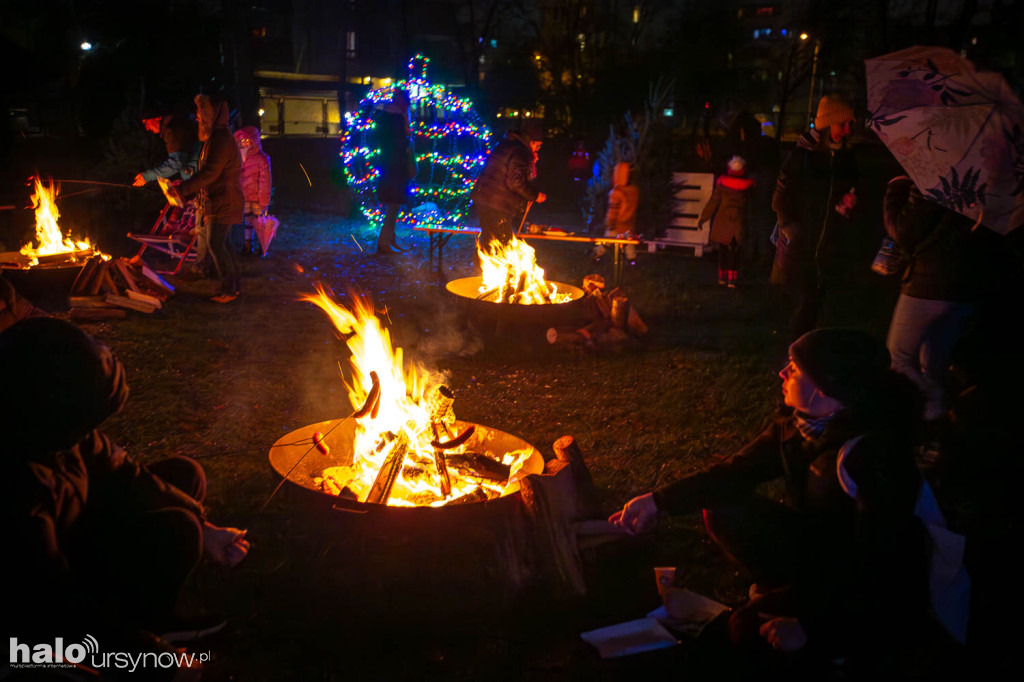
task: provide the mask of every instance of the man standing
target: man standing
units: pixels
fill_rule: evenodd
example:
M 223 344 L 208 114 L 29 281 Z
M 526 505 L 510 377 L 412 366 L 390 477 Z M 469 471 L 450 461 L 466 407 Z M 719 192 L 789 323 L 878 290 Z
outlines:
M 856 204 L 856 165 L 854 155 L 848 143 L 854 116 L 852 106 L 838 95 L 824 95 L 820 101 L 813 128 L 800 136 L 795 147 L 781 168 L 772 200 L 772 207 L 778 218 L 779 230 L 770 282 L 782 286 L 794 308 L 790 320 L 792 337 L 797 338 L 817 326 L 823 291 L 836 256 L 838 234 L 849 221 L 849 214 Z
M 535 160 L 543 142 L 543 131 L 539 121 L 531 121 L 520 128 L 510 130 L 489 155 L 484 168 L 476 180 L 471 196 L 477 210 L 481 227 L 480 243 L 486 250 L 494 239 L 503 244 L 509 242 L 518 227 L 516 221 L 524 210 L 524 202 L 544 203 L 546 195 L 533 187 L 531 182 L 535 175 Z

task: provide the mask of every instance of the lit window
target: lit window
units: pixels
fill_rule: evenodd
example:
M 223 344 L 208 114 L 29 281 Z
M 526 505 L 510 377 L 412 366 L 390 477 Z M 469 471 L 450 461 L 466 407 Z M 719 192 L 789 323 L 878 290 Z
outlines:
M 356 33 L 353 31 L 346 31 L 346 57 L 350 59 L 356 57 L 357 51 L 357 42 Z
M 633 15 L 632 13 L 633 23 L 635 24 L 639 23 L 640 19 L 640 8 L 638 4 L 633 7 Z

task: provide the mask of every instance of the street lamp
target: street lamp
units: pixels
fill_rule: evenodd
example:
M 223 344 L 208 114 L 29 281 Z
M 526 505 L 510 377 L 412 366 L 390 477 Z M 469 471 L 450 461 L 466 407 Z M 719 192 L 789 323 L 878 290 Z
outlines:
M 93 46 L 90 42 L 86 41 L 83 41 L 80 46 L 81 50 L 87 52 L 91 50 L 92 50 Z

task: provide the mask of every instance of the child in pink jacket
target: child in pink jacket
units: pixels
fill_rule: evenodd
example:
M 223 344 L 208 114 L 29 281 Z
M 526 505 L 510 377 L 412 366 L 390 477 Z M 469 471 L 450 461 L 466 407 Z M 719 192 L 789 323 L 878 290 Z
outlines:
M 263 255 L 261 247 L 257 240 L 253 239 L 253 224 L 256 218 L 265 214 L 271 199 L 272 182 L 270 161 L 269 156 L 262 150 L 259 128 L 248 126 L 239 129 L 234 134 L 242 158 L 241 179 L 242 190 L 245 201 L 244 221 L 245 227 L 245 239 L 242 255 Z

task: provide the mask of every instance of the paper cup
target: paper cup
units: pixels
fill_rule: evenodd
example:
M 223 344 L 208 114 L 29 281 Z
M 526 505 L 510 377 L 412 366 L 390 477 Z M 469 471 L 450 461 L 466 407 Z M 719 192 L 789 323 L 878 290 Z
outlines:
M 671 586 L 673 584 L 675 575 L 676 567 L 655 567 L 654 570 L 656 578 L 658 593 L 664 599 L 666 588 Z

